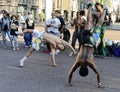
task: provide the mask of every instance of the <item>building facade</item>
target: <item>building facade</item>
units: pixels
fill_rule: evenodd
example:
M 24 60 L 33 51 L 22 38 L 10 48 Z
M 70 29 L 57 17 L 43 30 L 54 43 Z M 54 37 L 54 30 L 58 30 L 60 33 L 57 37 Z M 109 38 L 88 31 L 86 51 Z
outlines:
M 17 14 L 19 17 L 24 10 L 25 9 L 27 9 L 27 11 L 32 13 L 34 15 L 35 19 L 39 18 L 39 15 L 42 11 L 45 15 L 45 1 L 47 0 L 0 0 L 0 10 L 6 9 L 5 10 L 9 11 L 9 13 Z M 62 12 L 63 17 L 68 20 L 70 20 L 74 18 L 76 16 L 76 12 L 80 9 L 84 9 L 85 8 L 87 3 L 91 1 L 97 1 L 95 0 L 53 0 L 53 10 L 61 10 Z
M 6 10 L 7 11 L 11 14 L 14 14 L 20 16 L 24 10 L 25 9 L 27 9 L 27 11 L 32 13 L 34 15 L 34 19 L 35 17 L 37 20 L 38 14 L 37 13 L 39 5 L 39 0 L 0 0 L 0 12 L 2 10 Z

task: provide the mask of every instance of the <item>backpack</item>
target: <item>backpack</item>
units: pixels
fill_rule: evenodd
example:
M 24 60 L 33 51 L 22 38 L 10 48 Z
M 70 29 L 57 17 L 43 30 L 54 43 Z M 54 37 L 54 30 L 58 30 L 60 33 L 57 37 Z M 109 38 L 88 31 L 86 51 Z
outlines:
M 117 44 L 113 44 L 112 47 L 114 54 L 114 56 L 119 57 L 120 57 L 120 46 L 118 44 L 117 42 Z

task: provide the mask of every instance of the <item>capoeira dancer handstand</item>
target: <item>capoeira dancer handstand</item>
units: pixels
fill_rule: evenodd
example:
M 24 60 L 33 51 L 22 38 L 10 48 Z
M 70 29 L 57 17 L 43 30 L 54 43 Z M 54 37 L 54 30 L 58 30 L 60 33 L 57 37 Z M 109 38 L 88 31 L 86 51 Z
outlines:
M 100 77 L 100 75 L 96 66 L 94 62 L 94 58 L 93 54 L 94 50 L 93 45 L 94 47 L 94 39 L 91 33 L 92 29 L 91 31 L 92 21 L 93 21 L 92 18 L 91 9 L 92 11 L 92 5 L 89 5 L 88 8 L 87 21 L 85 31 L 84 29 L 85 33 L 83 34 L 84 36 L 83 35 L 84 39 L 83 37 L 84 41 L 84 42 L 81 47 L 80 50 L 77 55 L 76 60 L 76 61 L 70 70 L 68 78 L 68 85 L 72 86 L 70 85 L 72 85 L 71 82 L 73 74 L 76 70 L 76 69 L 80 67 L 80 68 L 79 72 L 81 76 L 87 76 L 88 72 L 88 70 L 87 66 L 88 66 L 96 73 L 97 77 L 97 83 L 99 84 L 97 84 L 99 88 L 101 86 Z M 104 22 L 102 20 L 103 17 L 104 19 L 104 15 L 101 15 L 101 17 L 99 21 L 99 24 L 103 24 L 100 22 Z M 105 12 L 104 10 L 103 12 Z
M 55 68 L 57 65 L 55 61 L 55 49 L 57 48 L 61 50 L 64 50 L 65 48 L 65 46 L 70 48 L 73 52 L 75 55 L 76 53 L 76 52 L 71 45 L 67 42 L 61 39 L 60 38 L 48 33 L 39 31 L 40 30 L 35 29 L 33 30 L 28 30 L 24 31 L 24 33 L 29 32 L 33 34 L 34 35 L 32 36 L 37 38 L 28 52 L 20 61 L 19 64 L 20 67 L 23 67 L 24 65 L 24 61 L 29 57 L 30 57 L 35 50 L 38 51 L 39 50 L 42 43 L 42 42 L 46 42 L 49 43 L 52 53 L 52 63 Z

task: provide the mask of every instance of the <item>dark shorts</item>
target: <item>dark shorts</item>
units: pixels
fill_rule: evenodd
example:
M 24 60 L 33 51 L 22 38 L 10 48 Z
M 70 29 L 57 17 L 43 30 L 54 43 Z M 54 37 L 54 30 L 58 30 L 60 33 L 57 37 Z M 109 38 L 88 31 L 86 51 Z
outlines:
M 83 44 L 87 44 L 94 45 L 94 40 L 93 35 L 90 31 L 92 30 L 84 30 L 83 35 Z

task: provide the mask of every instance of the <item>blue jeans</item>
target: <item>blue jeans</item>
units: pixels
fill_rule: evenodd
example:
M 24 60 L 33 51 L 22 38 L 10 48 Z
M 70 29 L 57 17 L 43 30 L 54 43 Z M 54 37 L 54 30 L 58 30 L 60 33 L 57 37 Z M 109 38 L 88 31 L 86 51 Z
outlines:
M 72 38 L 72 43 L 71 44 L 74 49 L 75 47 L 76 41 L 78 38 L 79 46 L 79 50 L 82 43 L 81 39 L 82 37 L 81 38 L 82 34 L 82 31 L 77 32 L 79 31 L 74 31 Z
M 24 32 L 25 28 L 22 28 L 22 32 Z
M 7 46 L 6 34 L 7 34 L 10 40 L 10 43 L 12 41 L 11 38 L 10 31 L 2 31 L 2 37 L 4 46 Z
M 26 47 L 27 46 L 32 45 L 32 34 L 30 33 L 25 33 L 24 38 Z

